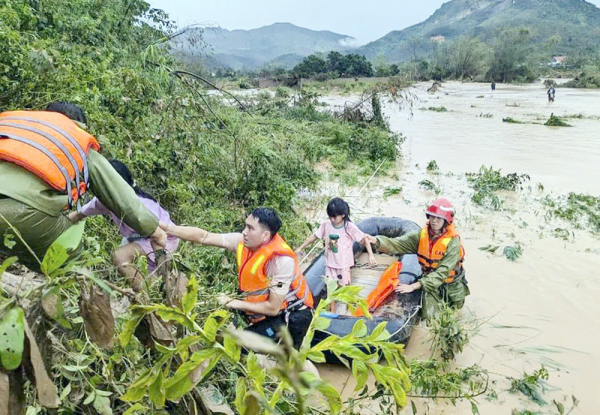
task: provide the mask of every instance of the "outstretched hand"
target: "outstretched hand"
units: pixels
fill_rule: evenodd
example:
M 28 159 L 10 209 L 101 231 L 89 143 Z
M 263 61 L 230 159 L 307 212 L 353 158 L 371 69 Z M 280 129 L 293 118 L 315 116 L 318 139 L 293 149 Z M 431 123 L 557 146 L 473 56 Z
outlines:
M 411 293 L 417 289 L 419 287 L 417 287 L 413 284 L 399 284 L 399 285 L 395 287 L 394 291 L 398 293 L 406 294 Z
M 154 244 L 158 245 L 160 248 L 164 248 L 166 246 L 167 240 L 167 233 L 160 227 L 162 226 L 158 226 L 154 232 L 150 235 L 150 238 Z
M 375 267 L 373 266 L 377 266 L 377 262 L 374 255 L 369 255 L 368 261 L 369 259 L 369 265 Z

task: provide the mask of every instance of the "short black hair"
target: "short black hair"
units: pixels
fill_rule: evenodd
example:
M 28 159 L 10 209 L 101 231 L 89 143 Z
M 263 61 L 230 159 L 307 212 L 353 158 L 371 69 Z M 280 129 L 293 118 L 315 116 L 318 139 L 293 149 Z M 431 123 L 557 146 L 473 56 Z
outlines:
M 349 220 L 350 212 L 350 208 L 347 202 L 345 202 L 342 198 L 337 197 L 330 200 L 328 204 L 326 209 L 328 217 L 333 217 L 343 215 L 345 220 Z
M 57 112 L 63 114 L 71 119 L 82 123 L 87 125 L 87 118 L 82 108 L 76 104 L 68 102 L 60 101 L 55 101 L 48 105 L 45 111 Z
M 280 218 L 276 211 L 270 208 L 262 207 L 253 210 L 251 215 L 258 220 L 259 224 L 267 228 L 271 232 L 271 236 L 274 237 L 277 233 L 281 227 L 282 223 Z

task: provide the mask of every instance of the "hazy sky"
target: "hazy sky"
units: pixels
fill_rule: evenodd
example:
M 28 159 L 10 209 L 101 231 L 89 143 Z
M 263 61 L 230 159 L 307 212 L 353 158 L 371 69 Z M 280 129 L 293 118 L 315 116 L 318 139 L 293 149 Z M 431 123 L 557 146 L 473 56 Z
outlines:
M 426 19 L 446 1 L 442 0 L 268 0 L 147 0 L 153 7 L 165 10 L 181 26 L 193 23 L 209 23 L 228 29 L 252 29 L 278 22 L 289 22 L 299 26 L 315 30 L 327 30 L 355 37 L 361 44 L 378 39 L 393 30 L 399 30 L 418 23 Z M 600 0 L 590 0 L 589 2 L 600 6 Z

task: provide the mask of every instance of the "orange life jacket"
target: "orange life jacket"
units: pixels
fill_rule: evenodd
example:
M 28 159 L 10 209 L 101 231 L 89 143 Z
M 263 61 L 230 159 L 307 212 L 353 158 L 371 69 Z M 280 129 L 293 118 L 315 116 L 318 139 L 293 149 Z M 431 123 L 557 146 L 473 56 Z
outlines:
M 295 277 L 290 286 L 290 291 L 286 296 L 281 306 L 281 311 L 294 308 L 303 304 L 310 308 L 314 308 L 314 301 L 308 285 L 301 271 L 294 252 L 278 233 L 270 242 L 254 252 L 251 251 L 241 243 L 237 245 L 236 256 L 238 271 L 238 279 L 240 292 L 244 295 L 245 301 L 254 302 L 263 302 L 268 300 L 271 281 L 265 272 L 265 266 L 270 259 L 277 255 L 283 255 L 293 258 L 295 265 Z M 266 318 L 266 316 L 247 313 L 251 322 L 255 323 Z M 295 296 L 298 300 L 292 301 Z
M 417 255 L 422 269 L 423 276 L 433 271 L 438 267 L 441 260 L 444 256 L 448 245 L 455 236 L 460 238 L 456 231 L 454 225 L 451 224 L 446 226 L 445 232 L 432 243 L 431 243 L 427 226 L 421 230 L 420 239 Z M 445 283 L 451 283 L 463 272 L 464 249 L 461 242 L 460 251 L 460 258 L 454 269 L 451 270 L 447 278 L 443 279 Z
M 390 295 L 394 292 L 394 288 L 399 285 L 399 275 L 402 268 L 402 263 L 399 261 L 394 261 L 384 272 L 380 278 L 379 282 L 373 291 L 370 292 L 366 299 L 367 306 L 370 312 L 376 310 L 383 302 Z M 364 315 L 361 309 L 359 308 L 355 311 L 354 315 L 358 317 Z
M 77 126 L 75 122 L 60 113 L 45 111 L 8 111 L 0 114 L 0 159 L 17 164 L 33 173 L 55 189 L 66 193 L 69 199 L 69 208 L 87 192 L 89 176 L 87 161 L 87 155 L 90 149 L 99 150 L 100 146 L 94 137 Z

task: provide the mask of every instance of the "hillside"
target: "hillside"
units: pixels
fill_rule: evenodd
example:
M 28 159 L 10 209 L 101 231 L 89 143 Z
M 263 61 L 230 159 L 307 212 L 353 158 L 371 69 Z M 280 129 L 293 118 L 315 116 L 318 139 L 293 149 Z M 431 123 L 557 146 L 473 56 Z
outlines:
M 278 58 L 283 55 L 289 55 L 280 60 L 286 66 L 290 61 L 293 65 L 298 62 L 297 58 L 290 59 L 294 54 L 303 57 L 316 52 L 343 51 L 347 49 L 346 42 L 354 40 L 352 37 L 328 31 L 316 31 L 299 27 L 289 23 L 277 23 L 252 30 L 228 30 L 219 28 L 203 31 L 204 41 L 211 47 L 214 56 L 222 65 L 234 68 L 251 67 L 256 68 L 273 61 L 278 62 Z
M 532 30 L 532 42 L 542 47 L 550 54 L 569 54 L 576 50 L 582 50 L 589 46 L 595 46 L 600 35 L 600 9 L 588 2 L 581 0 L 453 0 L 444 4 L 429 18 L 423 22 L 400 31 L 394 31 L 381 38 L 358 49 L 357 53 L 363 54 L 371 59 L 384 54 L 389 62 L 398 62 L 409 59 L 411 55 L 409 44 L 410 39 L 420 39 L 421 44 L 417 49 L 420 56 L 431 51 L 434 43 L 429 38 L 443 36 L 445 41 L 454 39 L 462 35 L 479 36 L 488 42 L 492 40 L 501 28 L 526 26 Z M 548 39 L 556 35 L 560 36 L 554 38 L 555 42 L 547 43 Z

